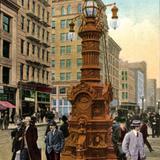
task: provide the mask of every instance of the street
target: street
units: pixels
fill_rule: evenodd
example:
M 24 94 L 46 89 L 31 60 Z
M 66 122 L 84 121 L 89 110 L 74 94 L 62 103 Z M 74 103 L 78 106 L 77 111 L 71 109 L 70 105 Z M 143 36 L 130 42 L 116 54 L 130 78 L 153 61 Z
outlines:
M 12 153 L 11 151 L 12 143 L 11 134 L 11 130 L 0 130 L 0 160 L 11 160 Z M 42 147 L 42 160 L 46 160 L 45 157 L 45 150 L 44 137 L 45 129 L 46 131 L 46 126 L 40 126 L 42 127 L 38 127 L 38 145 L 41 149 Z
M 11 132 L 11 130 L 1 130 L 0 133 L 0 160 L 11 160 L 11 154 L 12 156 L 11 147 L 12 142 L 10 134 Z M 153 147 L 154 151 L 150 153 L 148 149 L 147 149 L 145 145 L 146 156 L 147 154 L 147 160 L 159 160 L 160 158 L 160 138 L 152 138 L 151 136 L 147 139 L 149 139 L 149 141 Z M 39 127 L 38 128 L 38 137 L 39 135 L 38 142 L 38 146 L 42 148 L 42 160 L 46 160 L 45 155 L 45 149 L 44 138 L 44 134 L 46 127 L 47 126 L 41 126 Z

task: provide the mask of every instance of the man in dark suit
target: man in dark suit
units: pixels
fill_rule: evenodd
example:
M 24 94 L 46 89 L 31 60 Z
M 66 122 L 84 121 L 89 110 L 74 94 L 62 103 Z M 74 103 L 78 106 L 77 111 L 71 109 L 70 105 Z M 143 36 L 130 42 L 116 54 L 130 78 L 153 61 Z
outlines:
M 69 119 L 64 115 L 62 117 L 62 125 L 60 126 L 60 130 L 61 130 L 64 136 L 64 138 L 67 138 L 69 135 L 68 124 L 67 120 Z
M 38 150 L 37 142 L 38 136 L 37 129 L 34 123 L 35 123 L 32 119 L 32 122 L 30 117 L 25 117 L 24 121 L 25 125 L 25 129 L 24 134 L 22 138 L 23 138 L 23 142 L 22 147 L 21 154 L 20 156 L 21 160 L 41 160 L 41 154 L 39 148 Z
M 21 149 L 22 139 L 23 138 L 21 138 L 23 134 L 24 126 L 22 122 L 21 121 L 17 121 L 17 128 L 12 131 L 11 134 L 11 138 L 13 139 L 12 148 L 13 156 L 12 154 L 12 159 L 10 160 L 15 160 L 16 154 L 17 151 Z
M 147 138 L 149 136 L 148 133 L 148 128 L 146 122 L 147 124 L 147 120 L 143 120 L 141 124 L 140 131 L 141 132 L 143 136 L 144 144 L 146 144 L 150 152 L 154 151 L 153 150 Z
M 122 150 L 122 144 L 125 134 L 127 133 L 126 122 L 125 118 L 124 117 L 122 118 L 118 118 L 117 120 L 119 124 L 114 130 L 112 134 L 112 139 L 114 146 L 117 156 L 119 159 L 120 160 L 126 160 L 125 154 Z
M 57 125 L 55 121 L 54 120 L 51 124 L 50 122 L 50 129 L 51 129 L 47 134 L 45 141 L 46 143 L 47 151 L 49 155 L 50 160 L 60 160 L 60 154 L 64 146 L 64 137 L 62 131 L 58 130 L 58 129 Z

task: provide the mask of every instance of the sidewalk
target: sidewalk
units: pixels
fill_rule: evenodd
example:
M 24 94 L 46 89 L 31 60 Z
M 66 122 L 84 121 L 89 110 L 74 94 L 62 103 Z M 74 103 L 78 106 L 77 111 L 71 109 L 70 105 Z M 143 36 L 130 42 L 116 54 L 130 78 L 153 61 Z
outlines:
M 14 123 L 10 123 L 8 129 L 11 130 L 15 129 L 17 127 Z M 43 126 L 47 125 L 47 122 L 40 122 L 36 123 L 36 126 Z
M 13 123 L 9 123 L 8 129 L 11 130 L 15 129 L 17 126 L 17 125 Z M 37 127 L 42 126 L 46 126 L 47 124 L 47 122 L 37 122 L 36 125 Z M 60 125 L 59 119 L 58 121 L 57 119 L 55 120 L 58 126 Z

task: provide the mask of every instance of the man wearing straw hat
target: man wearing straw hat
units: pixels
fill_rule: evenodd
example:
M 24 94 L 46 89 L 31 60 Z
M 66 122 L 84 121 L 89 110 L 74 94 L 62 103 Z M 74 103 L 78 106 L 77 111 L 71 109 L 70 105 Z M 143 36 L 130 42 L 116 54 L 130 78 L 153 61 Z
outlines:
M 144 145 L 142 133 L 140 131 L 140 124 L 141 124 L 140 120 L 133 120 L 131 125 L 132 129 L 131 131 L 126 134 L 122 143 L 122 149 L 125 154 L 126 154 L 127 160 L 145 160 Z

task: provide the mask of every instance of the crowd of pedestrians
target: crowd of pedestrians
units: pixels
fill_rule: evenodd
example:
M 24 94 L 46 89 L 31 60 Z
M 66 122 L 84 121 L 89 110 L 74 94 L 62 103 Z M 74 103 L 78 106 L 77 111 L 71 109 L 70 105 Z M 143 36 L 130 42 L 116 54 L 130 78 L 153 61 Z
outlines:
M 149 137 L 148 130 L 148 126 L 150 126 L 152 130 L 152 137 L 159 137 L 160 133 L 159 134 L 160 122 L 160 118 L 159 114 L 153 113 L 146 114 L 144 113 L 140 115 L 130 114 L 124 117 L 120 116 L 115 117 L 113 122 L 112 131 L 112 139 L 115 151 L 119 160 L 145 160 L 146 158 L 144 151 L 144 145 L 146 145 L 150 152 L 154 151 L 152 147 L 147 138 Z M 12 131 L 11 136 L 13 140 L 12 151 L 13 155 L 11 160 L 41 160 L 41 149 L 38 148 L 37 143 L 38 136 L 37 129 L 35 123 L 38 118 L 35 113 L 32 117 L 25 117 L 22 121 L 22 119 L 17 121 L 17 128 Z M 69 137 L 68 123 L 68 119 L 64 114 L 59 120 L 59 125 L 56 124 L 54 113 L 48 111 L 45 116 L 46 116 L 47 125 L 44 137 L 46 160 L 60 160 L 60 154 L 63 149 L 65 142 L 65 138 Z
M 31 117 L 27 116 L 29 117 L 24 117 L 26 118 L 22 120 L 24 121 L 18 121 L 17 124 L 17 128 L 11 132 L 11 136 L 13 140 L 12 149 L 13 155 L 11 160 L 41 160 L 41 154 L 40 150 L 37 145 L 38 135 L 37 126 L 36 128 L 35 121 L 35 117 Z
M 11 132 L 11 136 L 13 140 L 12 149 L 13 154 L 11 160 L 41 160 L 41 150 L 42 149 L 38 148 L 37 142 L 38 138 L 38 132 L 35 123 L 37 121 L 37 117 L 33 116 L 28 116 L 23 119 L 17 121 L 17 127 Z M 69 136 L 67 117 L 65 115 L 61 117 L 61 122 L 59 127 L 56 122 L 55 120 L 54 122 L 54 115 L 52 115 L 52 117 L 50 112 L 47 118 L 47 124 L 46 131 L 44 136 L 46 147 L 45 151 L 47 160 L 60 160 L 60 154 L 64 146 L 65 140 L 65 138 Z
M 157 113 L 144 113 L 139 115 L 133 114 L 128 114 L 128 115 L 124 117 L 120 116 L 115 117 L 112 129 L 112 139 L 114 146 L 115 151 L 119 160 L 144 160 L 146 159 L 144 151 L 144 145 L 146 145 L 150 152 L 154 151 L 152 147 L 147 138 L 148 138 L 149 134 L 148 133 L 148 126 L 151 127 L 152 131 L 152 136 L 153 138 L 157 136 L 158 138 L 160 135 L 160 115 Z
M 7 112 L 6 111 L 2 113 L 1 112 L 0 123 L 0 129 L 3 130 L 7 130 L 9 125 L 9 117 Z

